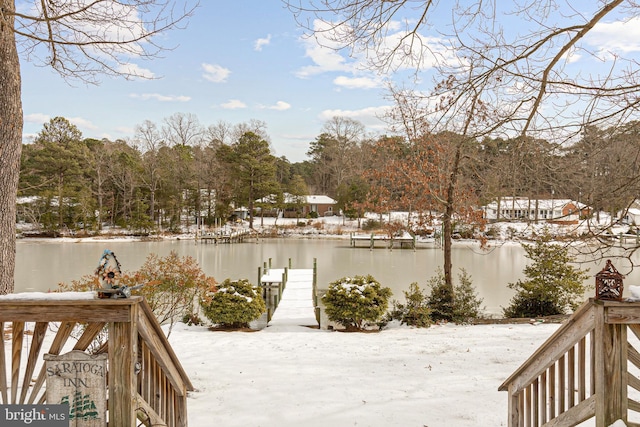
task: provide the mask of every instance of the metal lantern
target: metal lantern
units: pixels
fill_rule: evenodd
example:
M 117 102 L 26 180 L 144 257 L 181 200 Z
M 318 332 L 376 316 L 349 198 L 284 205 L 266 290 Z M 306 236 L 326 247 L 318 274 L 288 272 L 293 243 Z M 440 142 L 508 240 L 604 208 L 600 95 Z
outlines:
M 623 292 L 623 280 L 624 276 L 618 272 L 612 264 L 610 260 L 607 260 L 605 267 L 600 272 L 596 274 L 596 299 L 603 300 L 610 300 L 621 301 Z

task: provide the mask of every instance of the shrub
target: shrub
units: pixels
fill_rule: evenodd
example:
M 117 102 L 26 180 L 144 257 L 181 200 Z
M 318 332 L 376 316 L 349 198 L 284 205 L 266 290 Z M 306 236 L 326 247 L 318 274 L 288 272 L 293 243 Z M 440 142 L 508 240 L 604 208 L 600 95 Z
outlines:
M 465 269 L 461 269 L 459 276 L 458 274 L 459 285 L 455 287 L 454 296 L 454 312 L 453 321 L 456 323 L 466 323 L 473 319 L 477 318 L 481 315 L 483 299 L 478 297 L 474 287 L 473 287 L 471 278 L 468 274 Z
M 266 310 L 266 305 L 259 291 L 247 279 L 235 280 L 227 279 L 216 288 L 212 288 L 202 294 L 200 301 L 200 305 L 204 314 L 212 323 L 228 328 L 239 328 L 248 327 L 250 322 L 259 318 Z
M 345 277 L 330 283 L 327 292 L 322 296 L 322 301 L 325 305 L 325 311 L 329 319 L 342 325 L 348 330 L 364 330 L 369 324 L 377 322 L 386 312 L 388 307 L 388 300 L 391 295 L 390 288 L 384 287 L 371 276 L 356 276 L 352 278 Z
M 478 297 L 472 285 L 471 278 L 463 268 L 458 276 L 460 284 L 454 287 L 452 296 L 450 287 L 446 284 L 443 271 L 439 269 L 436 275 L 429 280 L 429 284 L 431 291 L 429 298 L 429 306 L 431 310 L 431 318 L 435 321 L 450 321 L 456 323 L 464 323 L 468 322 L 472 319 L 479 317 L 483 300 Z
M 363 231 L 369 231 L 377 229 L 379 229 L 381 225 L 379 224 L 381 223 L 374 219 L 367 219 L 362 223 L 362 227 L 361 227 Z
M 406 303 L 402 304 L 394 300 L 392 305 L 392 309 L 388 315 L 386 320 L 398 320 L 401 324 L 405 324 L 409 326 L 422 327 L 429 327 L 432 323 L 431 316 L 431 310 L 428 303 L 428 296 L 422 292 L 417 283 L 411 283 L 409 291 L 404 291 Z
M 186 319 L 190 319 L 189 323 L 194 324 L 198 318 L 195 299 L 206 289 L 215 288 L 215 280 L 211 277 L 207 277 L 198 266 L 196 261 L 190 257 L 179 258 L 175 252 L 171 252 L 166 258 L 160 258 L 155 254 L 150 254 L 141 268 L 133 273 L 123 272 L 120 277 L 119 286 L 132 287 L 141 284 L 145 284 L 141 288 L 132 291 L 132 294 L 144 296 L 158 321 L 162 324 L 169 323 L 168 337 L 175 322 Z M 97 275 L 86 275 L 77 280 L 73 280 L 70 284 L 64 283 L 58 284 L 58 292 L 72 291 L 83 292 L 102 289 Z
M 139 283 L 146 284 L 134 293 L 145 297 L 155 315 L 160 323 L 170 323 L 169 335 L 174 323 L 185 318 L 197 318 L 197 297 L 206 290 L 215 287 L 216 282 L 213 278 L 205 275 L 194 258 L 187 256 L 180 258 L 174 250 L 167 256 L 161 259 L 155 254 L 150 254 L 143 265 L 133 276 L 132 284 Z M 121 280 L 121 284 L 126 284 L 124 276 Z
M 562 314 L 566 314 L 567 310 L 575 310 L 584 297 L 587 288 L 583 283 L 588 277 L 585 272 L 578 270 L 569 264 L 575 260 L 569 253 L 569 248 L 564 246 L 551 243 L 551 237 L 546 233 L 533 245 L 523 245 L 527 256 L 533 263 L 526 266 L 524 272 L 527 279 L 508 284 L 509 288 L 517 291 L 507 308 L 503 309 L 504 317 L 535 317 Z

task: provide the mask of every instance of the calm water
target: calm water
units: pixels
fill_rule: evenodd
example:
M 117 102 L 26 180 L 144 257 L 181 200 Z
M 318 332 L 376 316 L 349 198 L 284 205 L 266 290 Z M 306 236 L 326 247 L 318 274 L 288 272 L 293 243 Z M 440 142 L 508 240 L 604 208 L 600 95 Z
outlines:
M 93 274 L 104 249 L 110 249 L 116 254 L 124 271 L 136 271 L 152 252 L 164 257 L 174 250 L 181 256 L 190 256 L 196 259 L 204 272 L 217 280 L 246 278 L 257 284 L 258 268 L 270 259 L 273 268 L 284 268 L 291 258 L 293 268 L 312 268 L 314 257 L 317 261 L 319 287 L 324 287 L 330 282 L 344 276 L 371 274 L 383 285 L 391 288 L 395 299 L 404 302 L 403 290 L 407 290 L 412 282 L 417 282 L 423 289 L 442 263 L 442 250 L 433 246 L 415 250 L 351 248 L 348 240 L 298 239 L 267 239 L 257 243 L 223 244 L 197 244 L 192 240 L 147 242 L 65 242 L 20 240 L 17 244 L 16 271 L 16 292 L 45 291 L 57 288 L 57 284 Z M 463 267 L 470 276 L 488 314 L 501 314 L 501 308 L 507 305 L 513 293 L 506 285 L 524 277 L 522 272 L 527 260 L 521 247 L 517 245 L 504 245 L 485 252 L 473 244 L 456 243 L 453 249 L 453 263 L 455 274 Z M 589 268 L 590 279 L 586 282 L 593 286 L 593 276 L 604 266 L 604 262 L 581 265 L 583 269 Z M 640 271 L 636 270 L 625 279 L 625 285 L 640 284 Z M 627 273 L 623 260 L 613 262 L 621 273 Z

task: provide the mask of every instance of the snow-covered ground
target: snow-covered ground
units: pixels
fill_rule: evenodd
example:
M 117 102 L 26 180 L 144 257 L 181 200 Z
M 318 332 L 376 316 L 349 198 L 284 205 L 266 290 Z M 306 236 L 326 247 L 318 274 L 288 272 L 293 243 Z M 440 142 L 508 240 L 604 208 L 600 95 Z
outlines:
M 557 328 L 557 324 L 480 325 L 468 326 L 444 325 L 423 329 L 395 327 L 374 333 L 348 333 L 304 328 L 287 328 L 269 327 L 258 332 L 211 332 L 206 327 L 178 325 L 170 336 L 170 341 L 196 389 L 188 398 L 189 427 L 230 426 L 275 427 L 335 427 L 358 426 L 381 427 L 480 427 L 505 426 L 507 418 L 507 394 L 497 389 Z

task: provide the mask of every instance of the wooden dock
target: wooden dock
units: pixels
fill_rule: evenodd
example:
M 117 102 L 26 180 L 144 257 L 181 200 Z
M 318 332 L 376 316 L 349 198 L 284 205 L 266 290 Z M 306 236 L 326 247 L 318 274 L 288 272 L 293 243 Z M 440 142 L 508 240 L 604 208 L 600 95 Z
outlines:
M 393 249 L 396 246 L 400 248 L 410 248 L 415 250 L 416 246 L 416 237 L 406 232 L 405 232 L 400 235 L 393 236 L 377 234 L 372 233 L 368 235 L 351 233 L 350 238 L 350 247 L 367 247 L 371 250 L 377 246 L 381 246 L 389 249 Z
M 199 241 L 203 243 L 212 243 L 216 244 L 221 243 L 239 243 L 244 242 L 246 238 L 256 237 L 256 231 L 247 228 L 237 229 L 223 229 L 225 228 L 216 230 L 200 232 L 196 233 L 196 241 Z
M 268 327 L 287 328 L 318 326 L 316 291 L 316 269 L 314 261 L 314 269 L 265 268 L 265 273 L 260 275 L 260 284 L 269 310 L 267 322 Z

